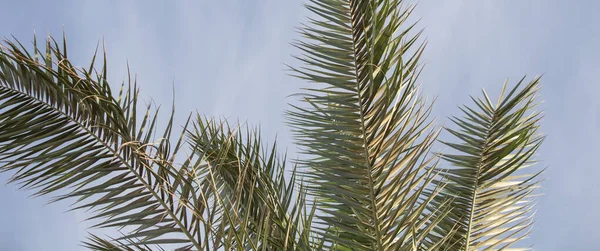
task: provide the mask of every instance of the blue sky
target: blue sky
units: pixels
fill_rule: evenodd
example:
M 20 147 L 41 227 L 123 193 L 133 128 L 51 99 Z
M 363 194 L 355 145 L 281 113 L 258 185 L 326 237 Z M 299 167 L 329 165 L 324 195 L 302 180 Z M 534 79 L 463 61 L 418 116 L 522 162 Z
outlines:
M 432 115 L 447 123 L 446 117 L 458 113 L 457 105 L 469 103 L 468 94 L 478 95 L 480 87 L 497 93 L 506 77 L 514 82 L 526 74 L 531 77 L 543 73 L 542 107 L 546 113 L 541 130 L 548 135 L 538 157 L 548 168 L 538 204 L 534 231 L 527 243 L 534 244 L 535 250 L 595 250 L 600 233 L 599 167 L 595 159 L 599 153 L 600 105 L 597 97 L 600 89 L 595 73 L 600 69 L 600 31 L 597 27 L 600 22 L 600 2 L 589 0 L 569 1 L 547 0 L 421 0 L 413 16 L 422 18 L 419 27 L 424 28 L 429 44 L 424 57 L 426 67 L 421 79 L 424 95 L 438 97 Z M 276 134 L 282 149 L 295 150 L 288 129 L 284 125 L 283 111 L 293 99 L 286 96 L 295 93 L 304 83 L 286 75 L 284 63 L 297 63 L 290 55 L 297 52 L 289 43 L 299 37 L 294 30 L 307 15 L 300 1 L 284 0 L 158 1 L 41 1 L 4 1 L 0 10 L 0 36 L 7 37 L 13 35 L 23 42 L 31 41 L 34 28 L 39 37 L 49 33 L 60 37 L 63 27 L 67 34 L 71 59 L 78 65 L 87 65 L 98 41 L 105 39 L 108 54 L 110 79 L 115 86 L 125 79 L 127 61 L 138 78 L 144 100 L 170 105 L 174 84 L 178 122 L 182 122 L 189 112 L 197 110 L 205 115 L 244 120 L 261 127 L 263 134 L 273 139 Z M 83 212 L 64 212 L 69 208 L 67 203 L 45 205 L 48 198 L 29 198 L 30 193 L 16 190 L 15 185 L 0 185 L 0 250 L 80 250 L 79 242 L 87 236 Z

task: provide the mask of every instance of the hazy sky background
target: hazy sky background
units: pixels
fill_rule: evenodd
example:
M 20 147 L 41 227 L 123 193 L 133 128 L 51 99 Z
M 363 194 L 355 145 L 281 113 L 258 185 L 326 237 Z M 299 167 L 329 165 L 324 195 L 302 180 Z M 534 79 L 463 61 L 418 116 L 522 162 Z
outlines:
M 597 250 L 600 237 L 600 208 L 598 154 L 600 104 L 598 99 L 600 88 L 596 75 L 600 68 L 600 15 L 600 2 L 591 0 L 564 1 L 548 0 L 421 0 L 413 16 L 422 18 L 419 27 L 424 28 L 429 44 L 424 57 L 426 67 L 421 79 L 424 93 L 429 97 L 438 96 L 433 115 L 447 124 L 446 116 L 458 113 L 457 105 L 469 103 L 468 94 L 479 95 L 482 86 L 496 95 L 507 76 L 513 83 L 526 74 L 531 78 L 544 72 L 542 96 L 545 115 L 541 130 L 548 136 L 539 154 L 543 166 L 549 166 L 537 208 L 535 229 L 527 243 L 533 243 L 536 250 Z M 88 65 L 98 40 L 106 40 L 109 64 L 109 78 L 116 87 L 126 76 L 126 62 L 137 75 L 144 100 L 170 105 L 174 83 L 178 121 L 182 122 L 189 112 L 196 110 L 207 115 L 244 120 L 254 125 L 261 125 L 263 134 L 272 140 L 276 134 L 283 150 L 295 151 L 288 129 L 284 125 L 283 111 L 293 99 L 286 97 L 297 91 L 302 82 L 286 75 L 284 63 L 298 64 L 290 55 L 297 52 L 289 43 L 299 37 L 294 30 L 308 15 L 300 1 L 284 0 L 154 1 L 19 1 L 1 0 L 0 5 L 0 36 L 8 38 L 12 35 L 27 44 L 31 41 L 34 27 L 39 37 L 49 33 L 59 38 L 63 28 L 67 33 L 70 59 L 78 65 Z M 78 243 L 86 237 L 85 224 L 80 224 L 86 215 L 81 212 L 64 212 L 69 208 L 67 203 L 45 205 L 48 198 L 28 198 L 29 192 L 17 191 L 15 185 L 0 185 L 0 250 L 81 250 Z M 0 175 L 0 181 L 5 181 L 8 175 Z

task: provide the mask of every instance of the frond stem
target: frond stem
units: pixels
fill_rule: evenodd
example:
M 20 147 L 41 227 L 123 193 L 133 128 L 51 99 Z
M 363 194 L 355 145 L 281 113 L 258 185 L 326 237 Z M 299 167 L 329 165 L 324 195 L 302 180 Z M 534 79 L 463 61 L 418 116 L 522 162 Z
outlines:
M 491 137 L 491 128 L 493 128 L 494 122 L 496 118 L 496 110 L 494 109 L 490 122 L 489 126 L 486 130 L 485 139 L 482 149 L 480 153 L 479 160 L 475 177 L 472 196 L 471 197 L 471 206 L 469 214 L 467 228 L 465 244 L 465 251 L 469 251 L 470 244 L 471 240 L 471 234 L 476 204 L 475 206 L 475 201 L 477 198 L 477 192 L 479 177 L 481 174 L 481 170 L 483 167 L 483 161 L 484 155 L 487 150 L 489 142 L 489 138 Z
M 375 186 L 372 175 L 372 170 L 370 154 L 368 147 L 369 145 L 367 141 L 368 136 L 367 133 L 365 119 L 365 115 L 363 110 L 362 93 L 360 82 L 360 77 L 357 54 L 358 54 L 356 44 L 358 43 L 358 39 L 355 34 L 356 29 L 364 28 L 364 19 L 360 20 L 356 20 L 356 13 L 353 12 L 352 6 L 355 1 L 350 1 L 350 14 L 352 22 L 351 26 L 353 44 L 352 42 L 353 49 L 354 69 L 355 78 L 356 78 L 359 113 L 361 125 L 360 125 L 364 148 L 364 152 L 366 164 L 365 166 L 368 172 L 368 176 L 371 210 L 376 238 L 376 242 L 377 250 L 383 250 L 383 246 L 381 242 L 382 238 L 383 238 L 380 230 L 378 213 L 375 191 Z M 356 22 L 362 22 L 362 26 L 355 23 Z M 364 30 L 364 34 L 366 35 L 368 31 Z

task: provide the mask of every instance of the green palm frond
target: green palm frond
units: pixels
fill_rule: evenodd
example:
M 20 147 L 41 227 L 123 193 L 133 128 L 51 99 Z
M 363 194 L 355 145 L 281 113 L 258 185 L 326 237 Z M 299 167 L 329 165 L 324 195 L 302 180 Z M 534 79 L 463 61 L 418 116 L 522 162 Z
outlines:
M 432 171 L 437 162 L 437 157 L 428 154 L 431 144 L 435 141 L 438 131 L 432 129 L 432 123 L 428 118 L 430 107 L 418 93 L 416 81 L 420 71 L 419 60 L 425 44 L 416 44 L 420 33 L 409 35 L 414 25 L 406 25 L 405 21 L 413 8 L 401 8 L 402 1 L 388 0 L 312 0 L 307 8 L 320 18 L 311 21 L 311 25 L 301 29 L 301 34 L 308 40 L 296 42 L 297 47 L 304 53 L 299 59 L 307 65 L 301 68 L 292 68 L 296 76 L 314 83 L 302 96 L 306 106 L 294 106 L 295 110 L 289 111 L 289 123 L 293 126 L 297 141 L 303 148 L 303 153 L 312 159 L 300 162 L 306 169 L 305 173 L 308 191 L 311 195 L 316 196 L 319 222 L 315 223 L 318 233 L 326 239 L 325 245 L 339 250 L 387 250 L 410 249 L 427 237 L 423 232 L 439 219 L 436 212 L 427 207 L 427 202 L 433 198 L 436 190 L 432 190 L 430 183 L 435 176 Z
M 290 179 L 285 177 L 285 159 L 280 159 L 276 152 L 276 144 L 265 150 L 258 130 L 243 129 L 239 126 L 231 128 L 226 121 L 216 121 L 198 117 L 193 128 L 188 134 L 188 140 L 193 147 L 198 158 L 204 160 L 200 165 L 196 165 L 196 173 L 200 175 L 201 184 L 213 187 L 212 191 L 219 194 L 208 194 L 215 204 L 220 204 L 225 211 L 219 212 L 221 216 L 227 218 L 220 231 L 226 235 L 243 233 L 240 239 L 225 240 L 221 242 L 228 251 L 232 245 L 245 250 L 311 250 L 309 240 L 310 218 L 313 212 L 306 212 L 304 191 L 296 189 L 296 173 L 294 169 Z
M 82 246 L 91 250 L 100 251 L 140 251 L 157 250 L 164 251 L 164 249 L 159 246 L 140 245 L 138 244 L 139 240 L 119 240 L 113 239 L 109 241 L 91 233 L 87 241 L 84 241 Z
M 117 98 L 113 97 L 106 79 L 106 63 L 100 73 L 95 72 L 94 63 L 87 69 L 75 68 L 67 58 L 66 45 L 62 50 L 53 39 L 48 38 L 45 55 L 38 49 L 34 38 L 34 52 L 32 56 L 21 44 L 7 41 L 2 45 L 0 53 L 0 171 L 14 171 L 10 182 L 18 182 L 22 188 L 35 189 L 37 195 L 62 192 L 55 200 L 74 198 L 78 203 L 76 208 L 87 208 L 93 212 L 92 219 L 102 220 L 96 227 L 124 227 L 130 231 L 122 238 L 138 238 L 141 244 L 152 244 L 175 243 L 183 247 L 200 247 L 191 230 L 177 214 L 178 195 L 170 190 L 170 183 L 176 173 L 169 162 L 175 155 L 178 149 L 170 150 L 172 118 L 168 122 L 161 139 L 154 143 L 153 136 L 156 132 L 156 113 L 151 113 L 149 106 L 145 115 L 139 120 L 137 110 L 137 93 L 131 87 L 122 91 Z
M 448 234 L 451 229 L 456 229 L 446 245 L 447 250 L 507 250 L 527 236 L 533 223 L 532 216 L 534 191 L 538 184 L 538 176 L 541 172 L 523 170 L 537 163 L 532 157 L 544 138 L 537 133 L 538 123 L 541 118 L 540 112 L 532 111 L 536 105 L 535 97 L 539 87 L 539 77 L 524 85 L 522 79 L 505 97 L 506 83 L 497 104 L 492 103 L 485 92 L 483 98 L 473 99 L 477 108 L 465 106 L 461 109 L 465 114 L 463 118 L 452 117 L 452 120 L 459 129 L 446 129 L 461 142 L 459 143 L 443 142 L 459 153 L 453 154 L 445 154 L 442 158 L 454 166 L 441 172 L 447 183 L 443 195 L 453 197 L 453 210 L 439 225 L 436 233 Z

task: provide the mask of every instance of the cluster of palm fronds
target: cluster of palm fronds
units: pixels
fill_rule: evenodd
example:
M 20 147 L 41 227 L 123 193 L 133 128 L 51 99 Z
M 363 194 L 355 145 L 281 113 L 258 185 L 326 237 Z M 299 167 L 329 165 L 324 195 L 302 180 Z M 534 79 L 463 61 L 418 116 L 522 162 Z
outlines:
M 53 38 L 47 39 L 44 52 L 35 43 L 32 53 L 18 42 L 5 41 L 0 50 L 0 171 L 13 173 L 11 181 L 40 195 L 55 194 L 54 201 L 69 199 L 76 202 L 74 208 L 90 210 L 99 227 L 119 227 L 124 236 L 106 239 L 93 235 L 83 245 L 94 250 L 142 250 L 166 248 L 185 250 L 508 250 L 529 234 L 532 222 L 532 198 L 539 173 L 522 170 L 536 163 L 532 157 L 543 140 L 537 131 L 540 114 L 533 111 L 539 78 L 527 83 L 522 80 L 513 88 L 508 89 L 506 84 L 497 102 L 492 102 L 484 91 L 482 98 L 473 98 L 475 107 L 461 106 L 465 116 L 452 118 L 456 129 L 446 129 L 459 143 L 444 142 L 452 151 L 435 155 L 430 151 L 440 131 L 429 117 L 431 106 L 418 92 L 417 79 L 421 70 L 419 63 L 424 47 L 413 24 L 404 24 L 413 8 L 403 8 L 401 0 L 312 0 L 307 7 L 317 17 L 299 31 L 306 39 L 295 43 L 302 53 L 303 67 L 293 68 L 294 75 L 312 83 L 287 113 L 303 157 L 290 170 L 275 145 L 269 146 L 262 142 L 258 131 L 195 115 L 189 117 L 180 135 L 173 136 L 173 112 L 163 131 L 157 127 L 158 116 L 153 107 L 138 108 L 138 89 L 135 81 L 129 80 L 117 95 L 113 94 L 106 79 L 106 64 L 86 67 L 74 67 L 67 57 L 66 40 L 61 47 Z

